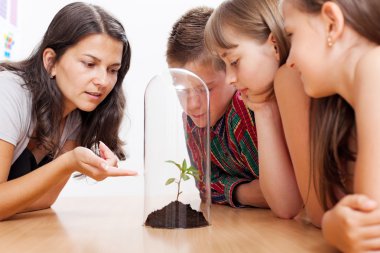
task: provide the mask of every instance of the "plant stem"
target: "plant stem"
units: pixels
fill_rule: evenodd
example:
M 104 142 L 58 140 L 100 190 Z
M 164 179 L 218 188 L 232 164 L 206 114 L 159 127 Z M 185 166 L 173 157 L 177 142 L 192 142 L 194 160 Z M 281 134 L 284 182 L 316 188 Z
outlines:
M 178 184 L 177 198 L 175 199 L 178 201 L 180 193 L 180 186 L 182 177 L 181 179 L 180 177 L 180 179 L 177 184 Z

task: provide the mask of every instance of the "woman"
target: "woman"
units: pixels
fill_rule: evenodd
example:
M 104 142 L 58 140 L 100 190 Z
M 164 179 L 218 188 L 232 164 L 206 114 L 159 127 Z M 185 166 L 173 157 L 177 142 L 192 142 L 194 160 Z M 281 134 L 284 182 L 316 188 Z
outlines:
M 125 158 L 118 135 L 125 103 L 122 87 L 122 82 L 129 68 L 131 51 L 122 24 L 101 8 L 97 6 L 76 2 L 66 6 L 57 13 L 48 28 L 39 46 L 27 60 L 0 64 L 0 81 L 3 91 L 0 96 L 1 106 L 0 112 L 3 122 L 0 129 L 0 221 L 20 212 L 36 210 L 51 207 L 72 173 L 76 171 L 100 181 L 109 176 L 118 176 L 135 175 L 132 171 L 117 169 L 117 158 Z M 99 157 L 89 149 L 99 143 Z

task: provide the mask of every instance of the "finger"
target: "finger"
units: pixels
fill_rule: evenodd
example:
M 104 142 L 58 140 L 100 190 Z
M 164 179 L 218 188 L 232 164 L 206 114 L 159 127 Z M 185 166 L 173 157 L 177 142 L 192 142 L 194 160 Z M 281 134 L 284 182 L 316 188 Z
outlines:
M 362 241 L 361 244 L 361 248 L 362 248 L 367 251 L 372 253 L 376 252 L 380 252 L 380 237 L 376 237 L 378 238 L 374 238 Z
M 369 239 L 380 238 L 380 221 L 378 224 L 369 226 L 360 227 L 357 231 L 360 237 L 361 238 L 367 240 Z
M 116 167 L 110 166 L 108 166 L 107 171 L 107 175 L 110 176 L 114 177 L 123 176 L 136 176 L 138 173 L 135 171 L 130 170 L 122 169 Z
M 117 166 L 118 160 L 117 156 L 102 142 L 100 140 L 99 144 L 100 154 L 103 159 L 105 159 L 111 163 L 111 165 L 116 166 Z
M 374 210 L 377 206 L 377 202 L 369 198 L 365 195 L 359 194 L 353 194 L 345 196 L 342 200 L 340 200 L 338 204 L 342 206 L 346 206 L 358 211 L 369 212 Z
M 101 141 L 99 143 L 99 148 L 105 159 L 106 157 L 106 159 L 110 158 L 114 159 L 115 157 L 114 153 Z
M 380 225 L 380 209 L 377 209 L 371 212 L 367 212 L 359 213 L 361 220 L 361 224 L 364 226 L 371 226 Z M 379 230 L 380 232 L 380 229 Z

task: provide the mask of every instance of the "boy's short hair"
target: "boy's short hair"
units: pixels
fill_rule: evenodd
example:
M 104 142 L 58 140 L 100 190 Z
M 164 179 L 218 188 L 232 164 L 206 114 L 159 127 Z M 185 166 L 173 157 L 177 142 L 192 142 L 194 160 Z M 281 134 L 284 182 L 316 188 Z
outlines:
M 213 8 L 205 7 L 196 7 L 188 11 L 180 18 L 176 22 L 173 26 L 167 44 L 166 59 L 169 66 L 182 67 L 190 62 L 199 61 L 213 64 L 214 69 L 218 70 L 222 70 L 226 69 L 222 60 L 218 59 L 209 52 L 205 46 L 204 39 L 204 30 L 208 20 L 213 11 Z

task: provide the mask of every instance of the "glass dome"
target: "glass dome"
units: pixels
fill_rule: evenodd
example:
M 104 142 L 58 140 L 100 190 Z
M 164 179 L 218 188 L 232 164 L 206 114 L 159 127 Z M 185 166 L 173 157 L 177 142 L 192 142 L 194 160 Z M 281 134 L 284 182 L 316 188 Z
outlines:
M 190 228 L 206 226 L 210 224 L 210 212 L 211 196 L 210 191 L 209 116 L 209 92 L 206 85 L 198 76 L 184 69 L 169 69 L 152 78 L 145 91 L 144 152 L 144 177 L 145 181 L 144 218 L 146 226 L 158 228 Z

